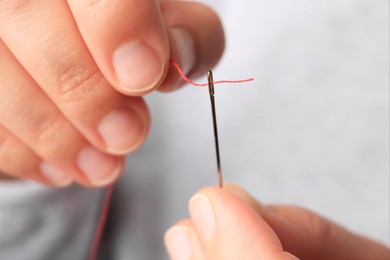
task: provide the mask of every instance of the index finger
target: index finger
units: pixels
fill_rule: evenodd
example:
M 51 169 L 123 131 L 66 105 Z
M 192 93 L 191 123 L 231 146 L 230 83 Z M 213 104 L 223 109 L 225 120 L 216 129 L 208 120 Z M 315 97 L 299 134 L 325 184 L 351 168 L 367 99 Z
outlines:
M 101 1 L 91 0 L 68 0 L 68 2 L 81 34 L 97 64 L 105 77 L 116 89 L 125 94 L 132 95 L 142 95 L 156 88 L 166 72 L 169 58 L 169 45 L 168 38 L 164 23 L 159 8 L 158 0 L 105 0 Z

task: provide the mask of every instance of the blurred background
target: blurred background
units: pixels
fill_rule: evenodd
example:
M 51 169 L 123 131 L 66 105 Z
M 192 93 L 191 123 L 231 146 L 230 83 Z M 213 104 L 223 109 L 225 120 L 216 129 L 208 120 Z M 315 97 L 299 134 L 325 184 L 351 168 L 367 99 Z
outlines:
M 245 188 L 264 203 L 289 203 L 307 207 L 355 232 L 363 234 L 389 245 L 389 0 L 324 0 L 312 1 L 308 0 L 236 1 L 211 0 L 202 2 L 209 4 L 220 14 L 226 31 L 227 47 L 222 61 L 214 70 L 214 80 L 254 77 L 255 82 L 238 85 L 216 86 L 216 100 L 223 175 L 225 182 L 233 182 Z M 163 235 L 166 229 L 180 219 L 188 217 L 187 202 L 194 192 L 203 187 L 217 184 L 215 153 L 208 90 L 188 85 L 176 92 L 168 94 L 154 93 L 147 97 L 153 119 L 151 133 L 145 145 L 128 158 L 127 169 L 116 191 L 113 214 L 117 220 L 111 224 L 111 232 L 120 234 L 110 244 L 117 247 L 118 259 L 168 259 L 163 246 Z M 206 82 L 206 76 L 196 81 Z

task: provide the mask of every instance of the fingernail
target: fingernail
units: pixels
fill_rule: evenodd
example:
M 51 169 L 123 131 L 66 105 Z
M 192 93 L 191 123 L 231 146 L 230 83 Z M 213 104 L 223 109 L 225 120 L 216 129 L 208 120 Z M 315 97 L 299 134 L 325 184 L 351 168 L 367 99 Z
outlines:
M 42 162 L 40 165 L 40 170 L 41 174 L 54 184 L 55 186 L 59 187 L 63 187 L 67 186 L 72 183 L 73 179 L 73 178 L 65 173 L 53 164 L 46 162 Z
M 122 84 L 128 91 L 135 92 L 143 92 L 152 89 L 161 79 L 164 69 L 164 64 L 155 50 L 143 41 L 132 41 L 121 46 L 114 52 L 113 59 L 113 64 L 117 75 Z
M 166 232 L 165 237 L 165 242 L 167 249 L 169 255 L 172 260 L 185 260 L 190 259 L 191 255 L 191 249 L 189 236 L 187 227 L 183 226 L 174 226 Z
M 104 117 L 98 126 L 98 130 L 104 141 L 107 146 L 107 151 L 114 154 L 121 155 L 125 154 L 130 152 L 136 148 L 141 144 L 144 139 L 147 130 L 144 121 L 137 112 L 131 109 L 123 109 L 119 110 L 115 110 Z
M 105 186 L 113 182 L 120 174 L 121 166 L 117 158 L 111 157 L 91 147 L 87 147 L 82 149 L 78 156 L 77 161 L 78 166 L 80 169 L 91 182 L 94 185 L 99 187 L 101 186 Z
M 180 59 L 181 68 L 185 74 L 188 74 L 192 69 L 195 64 L 196 57 L 195 53 L 194 42 L 192 36 L 186 29 L 179 27 L 174 27 L 176 28 L 172 28 L 172 33 L 178 52 Z
M 200 234 L 204 241 L 209 241 L 214 233 L 215 225 L 215 219 L 213 211 L 210 200 L 206 196 L 202 195 L 196 195 L 189 201 L 189 207 L 191 218 L 196 228 Z

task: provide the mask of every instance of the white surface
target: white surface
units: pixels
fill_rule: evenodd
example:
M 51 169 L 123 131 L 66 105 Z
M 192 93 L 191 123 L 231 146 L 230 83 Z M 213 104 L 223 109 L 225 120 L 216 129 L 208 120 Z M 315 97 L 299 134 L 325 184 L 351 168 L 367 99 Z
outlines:
M 239 1 L 221 1 L 209 1 L 222 16 L 227 36 L 227 48 L 222 62 L 214 71 L 214 79 L 233 79 L 255 76 L 255 82 L 238 86 L 218 87 L 216 95 L 223 172 L 225 181 L 232 181 L 246 188 L 262 202 L 292 203 L 308 207 L 353 230 L 389 244 L 389 5 L 388 1 L 353 0 L 345 1 L 332 0 L 312 1 L 307 0 Z M 116 245 L 118 259 L 161 259 L 166 258 L 162 242 L 163 233 L 170 225 L 187 215 L 187 201 L 194 192 L 202 187 L 216 184 L 216 168 L 209 99 L 206 88 L 187 87 L 173 94 L 152 94 L 147 98 L 153 117 L 153 128 L 145 146 L 128 158 L 128 169 L 119 186 L 124 196 L 117 210 L 122 218 L 115 221 L 121 233 L 112 243 Z

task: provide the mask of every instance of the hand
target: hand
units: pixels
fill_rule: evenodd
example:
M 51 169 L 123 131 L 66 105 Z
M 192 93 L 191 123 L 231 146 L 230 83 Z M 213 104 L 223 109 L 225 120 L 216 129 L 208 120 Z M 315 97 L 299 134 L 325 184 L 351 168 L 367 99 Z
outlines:
M 172 227 L 165 235 L 165 243 L 170 256 L 173 260 L 196 259 L 269 259 L 276 260 L 299 259 L 336 259 L 351 260 L 370 259 L 383 260 L 390 259 L 390 251 L 385 247 L 366 238 L 351 233 L 331 222 L 303 208 L 291 206 L 272 205 L 266 206 L 259 203 L 243 190 L 236 186 L 227 184 L 224 189 L 216 188 L 206 188 L 196 193 L 189 203 L 189 208 L 191 219 L 183 220 Z
M 140 96 L 155 90 L 168 91 L 176 89 L 180 83 L 179 75 L 169 65 L 169 60 L 173 59 L 193 77 L 214 66 L 222 54 L 224 43 L 222 27 L 216 14 L 204 5 L 182 1 L 130 0 L 71 0 L 50 1 L 0 0 L 0 170 L 14 177 L 34 179 L 48 185 L 65 186 L 74 181 L 84 185 L 97 187 L 108 185 L 117 179 L 123 167 L 124 156 L 138 147 L 145 140 L 150 124 L 150 116 L 146 105 Z

